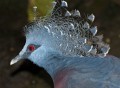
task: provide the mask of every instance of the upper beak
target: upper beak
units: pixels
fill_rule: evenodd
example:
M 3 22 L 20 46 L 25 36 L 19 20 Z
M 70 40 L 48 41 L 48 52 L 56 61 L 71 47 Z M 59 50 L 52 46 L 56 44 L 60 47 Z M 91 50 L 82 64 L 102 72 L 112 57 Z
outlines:
M 19 55 L 17 56 L 13 59 L 11 60 L 10 65 L 12 65 L 16 63 L 23 58 L 22 57 L 22 56 Z

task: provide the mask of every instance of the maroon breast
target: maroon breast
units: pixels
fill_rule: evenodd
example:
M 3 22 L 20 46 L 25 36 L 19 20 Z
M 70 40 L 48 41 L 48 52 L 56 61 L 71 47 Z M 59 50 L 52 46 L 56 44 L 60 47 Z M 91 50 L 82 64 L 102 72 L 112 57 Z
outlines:
M 61 70 L 57 72 L 54 78 L 54 87 L 57 88 L 67 88 L 67 82 L 73 71 L 74 70 L 68 69 L 63 69 L 65 70 Z

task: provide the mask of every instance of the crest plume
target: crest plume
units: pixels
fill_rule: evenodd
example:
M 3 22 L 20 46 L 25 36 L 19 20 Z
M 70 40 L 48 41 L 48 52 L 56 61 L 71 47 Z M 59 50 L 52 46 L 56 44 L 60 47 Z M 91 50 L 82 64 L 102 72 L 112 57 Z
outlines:
M 92 14 L 85 18 L 83 18 L 78 10 L 75 10 L 71 12 L 67 10 L 68 5 L 66 1 L 60 1 L 60 0 L 56 2 L 53 2 L 53 12 L 52 10 L 51 15 L 39 18 L 38 18 L 32 23 L 26 27 L 25 26 L 26 36 L 27 38 L 31 37 L 31 36 L 36 38 L 36 41 L 39 43 L 42 38 L 43 40 L 43 37 L 46 41 L 43 44 L 47 45 L 53 49 L 59 51 L 61 54 L 71 56 L 96 56 L 105 57 L 108 52 L 110 48 L 109 45 L 105 44 L 102 40 L 102 36 L 96 36 L 97 32 L 97 26 L 91 26 L 90 24 L 94 21 L 95 17 L 93 14 Z M 39 42 L 37 41 L 38 39 L 39 41 Z

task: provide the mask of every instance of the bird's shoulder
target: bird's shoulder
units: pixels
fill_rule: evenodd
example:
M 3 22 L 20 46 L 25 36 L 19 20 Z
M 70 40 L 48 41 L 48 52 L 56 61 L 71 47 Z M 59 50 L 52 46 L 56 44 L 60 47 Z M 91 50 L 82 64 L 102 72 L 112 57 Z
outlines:
M 104 88 L 108 87 L 113 88 L 119 88 L 120 86 L 120 60 L 117 58 L 112 56 L 108 56 L 104 58 L 96 58 L 92 57 L 88 59 L 86 58 L 82 58 L 87 60 L 85 61 L 83 60 L 81 64 L 75 65 L 76 66 L 72 69 L 74 69 L 71 75 L 69 76 L 68 81 L 69 86 L 74 86 L 74 88 L 78 88 L 78 87 L 83 88 Z M 76 87 L 75 86 L 76 84 Z

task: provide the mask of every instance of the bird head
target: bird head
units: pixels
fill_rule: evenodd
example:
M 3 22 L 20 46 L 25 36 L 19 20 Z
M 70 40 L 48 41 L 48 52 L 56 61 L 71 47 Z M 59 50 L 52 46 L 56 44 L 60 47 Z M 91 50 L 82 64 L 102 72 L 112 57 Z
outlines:
M 26 41 L 26 43 L 22 50 L 20 52 L 15 58 L 11 60 L 10 65 L 12 65 L 19 61 L 19 60 L 28 58 L 29 60 L 36 61 L 38 57 L 44 58 L 43 57 L 45 53 L 45 47 L 44 49 L 42 45 L 38 45 L 32 42 L 30 42 Z
M 51 16 L 40 17 L 42 18 L 37 19 L 32 23 L 26 27 L 25 26 L 26 31 L 25 29 L 26 42 L 25 45 L 21 51 L 18 56 L 13 59 L 10 64 L 12 65 L 18 61 L 23 58 L 27 58 L 33 62 L 36 63 L 40 63 L 50 56 L 51 53 L 58 53 L 64 56 L 83 56 L 96 56 L 105 57 L 107 54 L 110 48 L 108 44 L 105 44 L 102 40 L 102 36 L 96 36 L 97 32 L 97 27 L 95 26 L 89 25 L 94 21 L 95 17 L 93 14 L 86 16 L 88 17 L 83 18 L 78 10 L 73 10 L 75 11 L 70 12 L 65 8 L 69 5 L 67 5 L 67 2 L 63 1 L 61 3 L 53 2 L 54 6 L 53 10 L 50 15 Z
M 27 30 L 25 30 L 26 42 L 23 48 L 20 52 L 15 58 L 11 60 L 10 65 L 12 65 L 16 63 L 20 60 L 22 59 L 26 59 L 26 58 L 33 62 L 37 64 L 38 63 L 42 62 L 42 60 L 48 57 L 49 54 L 50 56 L 50 53 L 55 52 L 55 48 L 54 50 L 52 46 L 54 45 L 53 42 L 49 42 L 54 40 L 51 40 L 51 36 L 49 34 L 45 29 L 45 27 L 40 27 L 42 26 L 37 27 L 36 24 L 31 24 L 33 25 L 30 25 L 24 28 Z M 39 30 L 36 29 L 40 28 L 39 29 Z

